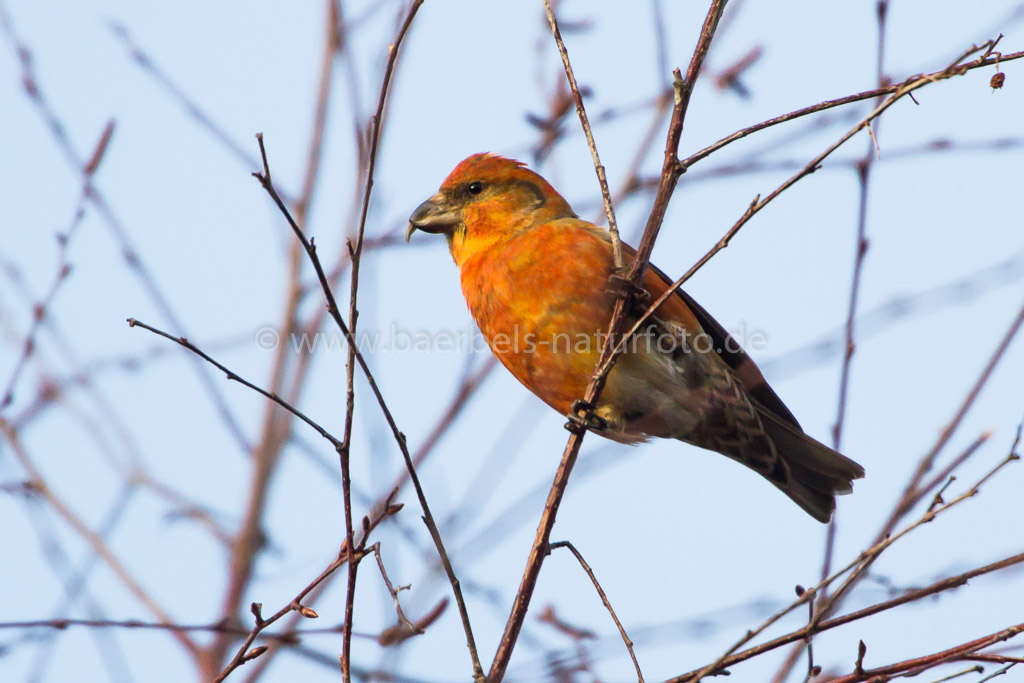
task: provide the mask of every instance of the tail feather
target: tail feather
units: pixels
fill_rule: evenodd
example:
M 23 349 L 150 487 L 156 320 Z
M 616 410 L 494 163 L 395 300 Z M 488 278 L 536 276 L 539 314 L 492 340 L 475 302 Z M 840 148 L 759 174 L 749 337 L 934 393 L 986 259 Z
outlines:
M 835 508 L 835 495 L 847 494 L 852 491 L 853 480 L 864 477 L 864 470 L 859 464 L 792 427 L 762 408 L 758 410 L 765 433 L 771 440 L 780 459 L 789 471 L 789 476 L 782 480 L 769 479 L 814 518 L 824 523 L 830 521 Z
M 735 376 L 724 364 L 719 364 L 704 375 L 708 389 L 700 420 L 696 427 L 680 438 L 696 445 L 724 454 L 761 474 L 819 522 L 828 523 L 835 508 L 835 495 L 851 492 L 853 480 L 864 476 L 864 470 L 858 464 L 806 435 L 788 412 L 782 416 L 749 395 Z

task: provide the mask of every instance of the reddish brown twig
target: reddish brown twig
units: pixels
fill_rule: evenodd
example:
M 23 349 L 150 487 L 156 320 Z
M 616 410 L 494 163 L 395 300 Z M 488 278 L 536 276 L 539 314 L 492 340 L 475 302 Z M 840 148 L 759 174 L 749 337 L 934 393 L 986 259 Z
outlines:
M 11 451 L 28 475 L 33 491 L 44 498 L 58 515 L 90 546 L 95 554 L 104 561 L 132 595 L 153 614 L 156 619 L 163 624 L 174 624 L 170 615 L 142 586 L 102 539 L 60 498 L 53 493 L 42 473 L 35 465 L 23 448 L 18 434 L 11 424 L 0 417 L 0 431 L 11 446 Z M 200 648 L 185 632 L 172 632 L 181 645 L 194 657 L 199 657 Z
M 698 151 L 679 162 L 684 171 L 697 162 L 726 146 L 756 132 L 778 125 L 782 123 L 844 105 L 894 94 L 910 82 L 916 79 L 936 80 L 949 77 L 948 68 L 925 75 L 912 76 L 902 82 L 818 103 L 758 123 L 739 130 Z M 967 71 L 1017 59 L 1024 57 L 1024 51 L 1002 55 L 998 58 L 990 56 L 959 66 L 957 73 L 950 75 L 960 75 Z
M 712 0 L 698 43 L 687 71 L 688 80 L 683 82 L 677 69 L 675 73 L 675 103 L 666 146 L 662 182 L 638 252 L 625 279 L 635 287 L 642 279 L 658 232 L 678 177 L 678 146 L 686 110 L 695 81 L 714 34 L 725 4 L 723 0 Z M 502 679 L 519 635 L 548 547 L 550 535 L 565 488 L 579 452 L 585 430 L 579 430 L 570 436 L 554 478 L 520 585 L 511 612 L 487 678 L 493 683 Z M 601 357 L 606 358 L 612 351 L 614 341 L 623 324 L 628 288 L 623 288 L 616 303 L 609 326 L 609 336 Z M 601 392 L 609 368 L 599 365 L 587 386 L 583 401 L 593 404 Z
M 639 683 L 644 683 L 644 678 L 633 647 L 633 642 L 629 637 L 611 605 L 607 596 L 597 579 L 592 569 L 572 543 L 567 540 L 550 544 L 552 550 L 563 547 L 569 550 L 574 556 L 590 579 L 603 603 L 613 620 L 628 651 L 636 671 Z
M 828 683 L 860 683 L 866 681 L 873 683 L 884 683 L 898 675 L 913 671 L 921 672 L 945 663 L 965 659 L 987 647 L 1011 639 L 1024 631 L 1024 622 L 992 634 L 939 652 L 873 669 L 864 669 L 836 678 L 829 679 Z
M 1024 657 L 1017 657 L 995 654 L 973 654 L 964 658 L 965 660 L 985 662 L 999 663 L 1003 664 L 1007 663 L 1020 664 L 1024 664 Z
M 304 598 L 345 563 L 357 562 L 368 551 L 365 546 L 369 533 L 385 519 L 401 510 L 402 504 L 393 504 L 392 500 L 397 491 L 393 491 L 385 503 L 364 520 L 362 534 L 355 549 L 345 540 L 337 556 L 316 578 L 300 591 L 292 601 L 268 618 L 262 616 L 262 604 L 252 603 L 251 610 L 255 619 L 255 624 L 232 659 L 216 678 L 213 683 L 220 683 L 239 667 L 266 652 L 266 645 L 259 652 L 249 649 L 261 632 L 293 610 L 307 618 L 318 618 L 316 612 L 301 604 Z
M 961 63 L 965 57 L 960 58 L 942 71 L 909 79 L 897 86 L 893 94 L 838 140 L 764 198 L 755 197 L 746 211 L 711 249 L 681 277 L 674 282 L 657 298 L 623 335 L 613 337 L 618 340 L 612 354 L 598 364 L 599 373 L 606 373 L 614 364 L 615 360 L 624 348 L 627 340 L 688 280 L 714 256 L 727 246 L 745 224 L 768 204 L 800 180 L 817 170 L 821 162 L 903 97 L 928 84 L 961 75 L 971 69 L 995 62 L 990 57 L 997 41 L 992 39 L 980 47 L 973 47 L 965 52 L 965 56 L 984 50 L 982 56 L 967 64 Z M 666 184 L 664 172 L 658 194 Z M 641 252 L 638 248 L 638 261 Z M 1018 55 L 1024 57 L 1024 51 Z M 645 244 L 641 241 L 641 250 Z M 656 201 L 655 210 L 659 207 Z
M 591 154 L 594 166 L 599 182 L 605 210 L 609 224 L 609 230 L 613 247 L 615 269 L 620 270 L 623 266 L 623 253 L 606 175 L 605 168 L 601 163 L 584 105 L 582 96 L 578 87 L 558 25 L 557 21 L 551 6 L 550 0 L 544 0 L 545 12 L 551 28 L 563 65 L 572 96 Z
M 729 667 L 789 644 L 800 642 L 811 635 L 819 633 L 863 619 L 888 610 L 963 586 L 971 579 L 1024 563 L 1024 552 L 958 575 L 946 578 L 925 587 L 907 592 L 895 598 L 816 624 L 809 624 L 797 630 L 725 658 L 714 671 L 721 671 Z M 670 680 L 680 683 L 696 680 L 696 671 Z
M 333 321 L 345 337 L 350 348 L 354 350 L 353 356 L 363 372 L 369 386 L 401 451 L 424 515 L 424 521 L 432 537 L 453 590 L 462 621 L 475 671 L 474 677 L 482 679 L 483 675 L 479 661 L 468 615 L 460 585 L 448 558 L 411 458 L 404 434 L 400 432 L 392 414 L 373 376 L 353 334 L 340 315 L 338 306 L 326 274 L 318 257 L 314 243 L 305 236 L 274 189 L 267 162 L 262 135 L 257 135 L 264 163 L 264 172 L 254 174 L 275 203 L 301 243 L 312 263 L 327 302 L 327 309 Z
M 846 320 L 844 328 L 844 350 L 841 363 L 836 415 L 832 430 L 832 449 L 841 451 L 843 430 L 845 423 L 853 359 L 856 348 L 855 335 L 855 322 L 865 260 L 869 245 L 867 233 L 868 202 L 871 174 L 877 156 L 876 152 L 878 143 L 876 135 L 869 126 L 871 141 L 864 155 L 856 166 L 859 184 L 858 216 L 854 250 L 854 261 Z M 876 81 L 880 87 L 884 87 L 886 78 L 884 71 L 885 39 L 888 13 L 888 0 L 878 0 L 877 9 L 878 37 L 876 51 Z M 831 573 L 837 529 L 837 515 L 833 515 L 826 532 L 821 575 L 822 580 Z M 803 646 L 794 649 L 780 667 L 773 681 L 784 681 L 794 667 Z M 809 636 L 805 643 L 808 654 L 808 680 L 813 667 L 812 641 Z M 815 599 L 809 605 L 812 622 L 816 608 Z
M 972 486 L 948 502 L 942 501 L 931 507 L 914 523 L 874 544 L 855 559 L 813 587 L 802 592 L 794 602 L 770 617 L 757 627 L 748 631 L 728 650 L 716 660 L 702 668 L 674 678 L 669 683 L 687 683 L 700 680 L 731 665 L 761 654 L 760 646 L 738 653 L 739 648 L 747 644 L 780 619 L 813 599 L 840 577 L 849 574 L 840 586 L 828 599 L 830 607 L 836 604 L 865 574 L 867 570 L 890 546 L 920 527 L 933 521 L 940 515 L 978 494 L 982 485 L 1007 465 L 1019 459 L 1014 450 L 1016 446 L 1016 441 L 1009 454 Z M 824 608 L 815 613 L 815 617 L 792 638 L 777 643 L 773 647 L 799 641 L 820 629 L 825 612 Z M 988 567 L 1003 568 L 1002 561 Z M 1015 556 L 1013 564 L 1024 560 Z
M 358 228 L 354 245 L 349 243 L 351 266 L 349 314 L 349 327 L 353 336 L 357 332 L 358 315 L 357 302 L 360 270 L 365 228 L 373 185 L 382 120 L 391 80 L 401 45 L 423 0 L 413 0 L 393 42 L 388 47 L 388 55 L 378 99 L 377 109 L 370 122 L 370 134 L 365 185 Z M 354 384 L 355 380 L 355 345 L 349 343 L 346 376 L 346 412 L 344 428 L 344 447 L 338 451 L 341 470 L 345 520 L 348 542 L 351 548 L 353 531 L 352 526 L 350 463 L 351 440 L 355 406 Z M 350 682 L 351 644 L 358 563 L 350 562 L 348 568 L 347 587 L 345 609 L 345 632 L 343 636 L 343 648 L 340 663 L 344 682 Z M 378 554 L 378 562 L 389 588 L 391 588 Z M 392 592 L 397 607 L 397 594 Z M 405 618 L 398 606 L 400 618 Z

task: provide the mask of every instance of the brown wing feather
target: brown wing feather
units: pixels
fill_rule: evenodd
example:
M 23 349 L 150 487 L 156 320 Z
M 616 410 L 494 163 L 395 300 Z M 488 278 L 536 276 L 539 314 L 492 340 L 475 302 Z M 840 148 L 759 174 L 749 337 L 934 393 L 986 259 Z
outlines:
M 801 428 L 797 420 L 769 385 L 758 367 L 731 335 L 699 304 L 683 290 L 677 289 L 674 298 L 688 308 L 704 332 L 709 335 L 717 352 L 724 362 L 731 368 L 737 379 L 750 397 L 764 408 L 770 411 L 802 432 Z M 648 289 L 656 299 L 673 283 L 666 274 L 652 264 L 648 270 L 657 276 L 653 284 L 659 285 Z
M 692 333 L 703 332 L 708 335 L 721 361 L 707 364 L 702 378 L 707 384 L 707 401 L 702 410 L 702 420 L 692 432 L 677 438 L 728 456 L 761 474 L 817 520 L 828 523 L 835 508 L 835 495 L 851 492 L 852 480 L 865 476 L 860 465 L 806 435 L 796 419 L 768 384 L 758 367 L 739 345 L 711 315 L 685 292 L 677 290 L 655 313 L 656 322 L 670 321 Z M 654 266 L 649 266 L 643 285 L 655 299 L 659 297 L 673 284 L 669 277 Z M 635 315 L 641 314 L 648 307 L 642 302 L 636 304 Z M 632 257 L 636 251 L 624 244 L 625 254 Z M 594 231 L 610 242 L 606 232 L 595 227 Z

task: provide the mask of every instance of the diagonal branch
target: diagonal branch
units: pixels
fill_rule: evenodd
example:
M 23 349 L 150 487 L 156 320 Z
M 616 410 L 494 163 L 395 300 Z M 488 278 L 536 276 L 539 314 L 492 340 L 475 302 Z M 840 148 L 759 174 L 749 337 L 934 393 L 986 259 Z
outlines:
M 28 475 L 32 489 L 46 500 L 54 510 L 92 549 L 94 553 L 104 561 L 132 595 L 153 614 L 159 622 L 166 625 L 175 623 L 170 616 L 140 584 L 103 539 L 90 528 L 48 485 L 40 470 L 36 467 L 22 445 L 17 430 L 6 420 L 0 417 L 0 431 L 11 446 L 11 450 Z M 174 632 L 174 636 L 193 658 L 198 659 L 200 652 L 199 646 L 185 632 Z
M 716 671 L 720 671 L 735 664 L 748 660 L 785 645 L 802 641 L 811 635 L 819 633 L 863 619 L 893 608 L 963 586 L 971 579 L 1024 563 L 1024 552 L 973 570 L 941 580 L 923 588 L 914 590 L 892 599 L 816 624 L 809 624 L 792 632 L 730 656 L 721 661 Z M 685 681 L 696 680 L 691 673 L 672 680 Z
M 818 170 L 824 160 L 899 100 L 925 85 L 964 74 L 971 69 L 994 62 L 992 55 L 998 39 L 988 41 L 980 47 L 973 47 L 964 53 L 969 55 L 982 50 L 986 51 L 973 62 L 962 64 L 963 57 L 940 72 L 912 77 L 895 87 L 894 93 L 838 140 L 764 198 L 756 197 L 744 213 L 713 247 L 702 257 L 681 277 L 671 284 L 646 310 L 619 340 L 612 354 L 599 364 L 599 373 L 607 373 L 625 346 L 625 340 L 629 338 L 688 280 L 713 257 L 727 246 L 743 226 L 767 205 L 800 180 Z M 665 177 L 663 173 L 661 187 L 665 185 Z M 1018 55 L 1024 57 L 1024 51 Z
M 592 569 L 572 543 L 568 541 L 555 542 L 549 546 L 552 550 L 563 547 L 567 549 L 572 553 L 592 582 L 604 605 L 615 623 L 632 660 L 636 671 L 639 683 L 644 683 L 644 678 L 633 647 L 634 643 L 628 636 L 621 622 L 613 609 L 609 600 Z
M 703 677 L 715 674 L 726 667 L 761 654 L 760 646 L 738 653 L 739 648 L 748 643 L 780 619 L 811 600 L 843 575 L 850 574 L 828 600 L 835 601 L 846 594 L 881 554 L 898 541 L 922 526 L 933 521 L 940 515 L 978 494 L 982 486 L 1006 466 L 1020 459 L 1015 451 L 1019 439 L 1011 446 L 1009 454 L 964 492 L 947 502 L 936 494 L 933 503 L 918 520 L 894 534 L 874 544 L 855 559 L 813 587 L 802 592 L 796 601 L 770 617 L 757 627 L 748 631 L 727 651 L 712 663 L 700 669 L 670 679 L 667 683 L 682 683 L 699 682 Z M 824 611 L 820 609 L 810 623 L 804 626 L 797 638 L 778 642 L 773 647 L 799 640 L 821 627 Z M 985 573 L 1016 564 L 1020 560 L 1016 556 L 976 570 Z
M 363 372 L 369 386 L 400 449 L 423 512 L 425 522 L 437 549 L 453 591 L 463 624 L 474 668 L 474 677 L 482 680 L 483 676 L 461 587 L 448 558 L 411 458 L 405 436 L 400 430 L 374 378 L 354 336 L 340 314 L 337 302 L 312 240 L 306 236 L 296 223 L 273 186 L 261 133 L 257 137 L 265 170 L 254 175 L 277 206 L 299 240 L 311 261 L 327 302 L 327 310 L 339 330 L 343 333 L 356 361 Z
M 611 355 L 616 337 L 623 325 L 627 299 L 631 290 L 635 290 L 645 274 L 650 254 L 678 177 L 678 147 L 686 110 L 693 87 L 725 6 L 725 0 L 712 0 L 687 72 L 689 81 L 683 82 L 678 70 L 674 74 L 674 105 L 665 154 L 661 184 L 636 257 L 624 279 L 610 322 L 608 339 L 602 351 L 602 360 Z M 586 430 L 581 428 L 570 436 L 554 478 L 511 612 L 488 675 L 490 682 L 496 683 L 503 678 L 524 621 L 548 547 L 551 532 L 568 480 L 577 458 Z M 583 401 L 593 404 L 600 395 L 610 366 L 599 363 L 587 387 Z
M 305 587 L 287 604 L 266 620 L 262 615 L 262 604 L 253 602 L 251 606 L 251 611 L 255 619 L 255 625 L 249 632 L 233 658 L 215 679 L 213 683 L 220 683 L 240 666 L 264 654 L 268 650 L 267 646 L 262 646 L 249 650 L 256 638 L 268 627 L 293 611 L 307 618 L 318 618 L 316 612 L 301 603 L 305 598 L 344 564 L 355 564 L 366 554 L 373 551 L 366 549 L 366 542 L 371 531 L 383 521 L 401 510 L 402 505 L 391 503 L 398 490 L 393 490 L 380 507 L 369 517 L 364 518 L 361 536 L 355 546 L 350 545 L 347 538 L 343 544 L 336 558 L 312 581 Z
M 561 57 L 572 96 L 592 157 L 593 162 L 600 186 L 605 210 L 609 223 L 609 230 L 613 248 L 615 270 L 620 271 L 623 267 L 623 252 L 604 166 L 601 163 L 581 94 L 578 87 L 550 0 L 544 0 L 545 12 Z
M 766 120 L 739 130 L 698 151 L 679 162 L 684 172 L 696 163 L 725 147 L 756 132 L 799 118 L 844 105 L 877 98 L 881 96 L 895 94 L 908 80 L 923 77 L 919 75 L 901 82 L 818 103 Z M 988 55 L 982 60 L 969 63 L 961 66 L 963 72 L 1004 62 L 1020 59 L 1024 56 L 1024 51 L 1002 55 L 997 58 L 993 55 Z M 924 78 L 939 79 L 946 69 L 923 76 Z
M 883 683 L 898 675 L 908 675 L 908 672 L 921 672 L 944 663 L 966 659 L 980 650 L 1010 639 L 1024 632 L 1024 622 L 984 637 L 933 654 L 904 661 L 874 669 L 858 669 L 850 674 L 829 680 L 828 683 L 857 683 L 868 681 Z

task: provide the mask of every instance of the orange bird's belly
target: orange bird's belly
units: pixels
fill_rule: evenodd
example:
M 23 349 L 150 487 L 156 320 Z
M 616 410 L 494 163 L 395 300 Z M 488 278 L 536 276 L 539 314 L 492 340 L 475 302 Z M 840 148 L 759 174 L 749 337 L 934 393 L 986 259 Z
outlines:
M 501 245 L 466 259 L 460 266 L 461 286 L 470 311 L 494 354 L 516 378 L 550 406 L 562 413 L 568 413 L 573 401 L 582 397 L 599 358 L 614 305 L 614 295 L 608 291 L 607 278 L 613 267 L 611 252 L 607 243 L 586 231 L 561 228 L 548 224 L 519 233 Z

